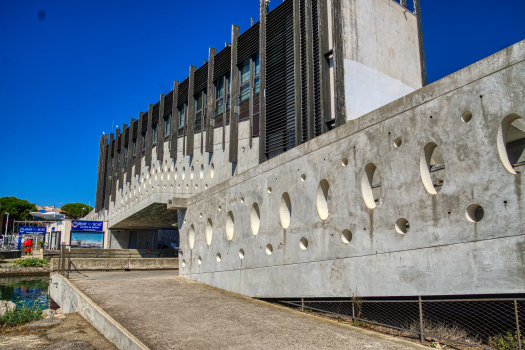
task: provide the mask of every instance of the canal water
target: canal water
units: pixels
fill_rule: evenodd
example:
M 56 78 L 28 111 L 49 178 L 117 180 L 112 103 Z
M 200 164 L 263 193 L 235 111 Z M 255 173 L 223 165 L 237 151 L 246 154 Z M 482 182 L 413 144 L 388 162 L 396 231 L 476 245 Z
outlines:
M 21 306 L 25 304 L 28 307 L 38 307 L 44 309 L 49 308 L 50 303 L 50 299 L 48 294 L 49 276 L 44 276 L 9 277 L 0 277 L 0 300 L 9 300 Z

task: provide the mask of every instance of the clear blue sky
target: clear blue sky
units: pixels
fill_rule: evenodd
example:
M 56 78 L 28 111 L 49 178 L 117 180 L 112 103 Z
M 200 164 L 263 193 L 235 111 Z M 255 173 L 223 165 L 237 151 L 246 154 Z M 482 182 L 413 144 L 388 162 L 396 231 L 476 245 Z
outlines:
M 220 50 L 231 37 L 231 24 L 239 25 L 242 32 L 248 28 L 251 16 L 258 22 L 260 0 L 188 1 L 124 1 L 2 0 L 0 6 L 0 196 L 16 196 L 41 205 L 57 205 L 72 202 L 90 202 L 94 207 L 99 139 L 103 131 L 107 134 L 147 109 L 149 103 L 157 103 L 160 93 L 169 93 L 174 80 L 184 80 L 189 71 L 189 65 L 201 66 L 208 55 L 208 47 L 213 46 Z M 525 0 L 487 1 L 460 0 L 452 1 L 421 0 L 428 78 L 430 83 L 488 56 L 525 38 Z M 270 10 L 282 1 L 272 0 Z

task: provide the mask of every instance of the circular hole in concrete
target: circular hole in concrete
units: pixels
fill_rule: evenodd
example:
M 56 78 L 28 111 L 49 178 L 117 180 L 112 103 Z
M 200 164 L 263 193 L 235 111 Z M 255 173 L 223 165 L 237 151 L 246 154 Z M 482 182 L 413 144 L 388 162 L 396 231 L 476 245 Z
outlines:
M 305 181 L 306 177 L 305 173 L 304 175 L 303 173 L 301 176 L 301 181 Z
M 240 249 L 239 252 L 239 257 L 240 259 L 244 259 L 244 254 L 245 254 L 243 249 Z
M 463 113 L 461 117 L 462 121 L 466 123 L 470 122 L 473 116 L 471 112 L 467 111 Z
M 219 253 L 217 253 L 216 258 L 216 260 L 218 263 L 221 262 L 222 258 L 221 259 L 221 254 Z
M 394 141 L 394 146 L 397 148 L 401 146 L 402 144 L 402 139 L 400 138 L 396 138 Z
M 471 222 L 476 223 L 482 220 L 484 216 L 484 211 L 483 207 L 478 204 L 470 204 L 466 209 L 466 215 L 467 219 Z
M 343 243 L 348 244 L 351 242 L 352 238 L 352 234 L 350 230 L 346 229 L 342 232 L 341 238 L 343 242 Z
M 200 265 L 202 264 L 202 260 L 200 256 L 199 256 L 197 260 L 199 266 Z
M 268 187 L 268 193 L 270 194 L 272 192 L 272 188 L 270 187 Z
M 395 228 L 396 232 L 402 235 L 406 234 L 408 232 L 410 228 L 408 220 L 404 218 L 401 218 L 397 220 L 395 224 Z
M 221 206 L 218 206 L 218 211 L 220 212 L 222 210 Z
M 347 158 L 343 158 L 342 161 L 342 166 L 344 167 L 348 165 L 348 160 Z
M 437 194 L 443 187 L 446 174 L 446 169 L 443 155 L 441 150 L 436 143 L 430 142 L 426 144 L 421 152 L 420 165 L 420 172 L 422 181 L 425 188 L 430 194 Z
M 268 244 L 266 247 L 266 252 L 269 256 L 270 255 L 273 253 L 273 248 L 271 244 Z
M 503 165 L 508 172 L 512 174 L 518 174 L 524 171 L 524 164 L 523 160 L 525 155 L 524 138 L 525 140 L 525 120 L 517 114 L 510 114 L 503 119 L 498 129 L 497 143 L 497 147 L 500 159 Z
M 300 240 L 299 244 L 301 249 L 304 251 L 305 250 L 308 248 L 308 240 L 304 237 L 303 236 Z
M 182 267 L 184 268 L 186 264 L 184 258 L 182 261 Z
M 244 197 L 241 197 L 240 200 L 241 203 L 244 203 Z

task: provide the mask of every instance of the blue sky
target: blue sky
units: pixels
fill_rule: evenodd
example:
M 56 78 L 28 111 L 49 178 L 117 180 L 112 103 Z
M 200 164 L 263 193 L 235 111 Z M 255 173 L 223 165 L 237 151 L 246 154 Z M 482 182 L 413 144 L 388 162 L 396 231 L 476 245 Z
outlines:
M 249 27 L 251 17 L 258 22 L 259 0 L 189 1 L 124 1 L 2 0 L 0 4 L 0 138 L 0 196 L 18 196 L 40 205 L 58 205 L 70 202 L 90 202 L 94 207 L 99 138 L 103 131 L 109 133 L 147 109 L 149 103 L 156 103 L 161 93 L 169 93 L 174 80 L 185 80 L 191 64 L 200 67 L 207 58 L 209 45 L 220 49 L 231 40 L 231 24 L 239 25 L 242 32 Z M 447 1 L 421 0 L 428 78 L 430 83 L 488 56 L 525 38 L 525 0 L 510 0 L 498 2 L 465 0 Z M 282 1 L 272 0 L 270 10 Z

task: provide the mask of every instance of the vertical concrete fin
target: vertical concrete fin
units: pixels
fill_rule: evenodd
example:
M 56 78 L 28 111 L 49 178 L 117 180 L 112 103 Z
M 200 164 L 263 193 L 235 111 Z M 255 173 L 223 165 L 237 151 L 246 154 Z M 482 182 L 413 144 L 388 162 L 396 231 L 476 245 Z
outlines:
M 111 190 L 111 202 L 115 202 L 116 195 L 117 185 L 116 183 L 119 178 L 118 175 L 119 175 L 118 158 L 119 155 L 117 151 L 118 149 L 118 142 L 120 141 L 121 133 L 120 135 L 120 130 L 121 129 L 117 128 L 115 134 L 115 140 L 113 148 L 113 163 L 112 170 L 111 175 L 112 173 Z
M 159 108 L 159 120 L 157 130 L 157 144 L 156 148 L 157 154 L 157 160 L 162 163 L 164 156 L 164 141 L 166 136 L 165 134 L 165 130 L 164 126 L 165 122 L 164 117 L 165 112 L 164 109 L 165 95 L 161 93 L 160 97 Z
M 177 105 L 178 103 L 178 93 L 179 81 L 174 81 L 173 90 L 172 114 L 172 120 L 170 134 L 170 158 L 175 159 L 177 158 L 178 136 L 178 132 L 179 118 Z
M 342 0 L 332 0 L 332 20 L 333 56 L 334 66 L 333 70 L 334 78 L 334 94 L 333 98 L 335 102 L 335 127 L 340 126 L 346 122 L 346 109 L 344 83 L 344 50 L 343 33 L 344 31 L 342 17 L 343 17 Z
M 137 135 L 136 158 L 135 159 L 135 176 L 140 176 L 141 172 L 142 164 L 142 151 L 143 147 L 142 128 L 143 120 L 144 116 L 144 112 L 139 112 L 138 124 Z
M 302 137 L 302 111 L 301 94 L 302 90 L 301 69 L 301 32 L 300 21 L 301 17 L 300 8 L 300 0 L 293 0 L 293 35 L 294 57 L 294 88 L 295 130 L 295 145 L 297 146 L 303 142 Z
M 187 138 L 186 151 L 186 155 L 193 156 L 194 152 L 194 130 L 195 108 L 195 103 L 193 91 L 194 85 L 194 75 L 197 67 L 191 65 L 190 68 L 189 84 L 188 91 L 188 100 L 187 125 Z
M 421 72 L 422 85 L 423 87 L 427 85 L 426 62 L 425 58 L 424 45 L 423 32 L 421 14 L 420 4 L 420 0 L 414 0 L 414 10 L 417 20 L 418 33 L 419 49 L 420 58 Z
M 207 107 L 206 120 L 207 118 L 206 127 L 206 152 L 213 153 L 214 133 L 214 117 L 215 93 L 215 89 L 214 85 L 213 80 L 214 58 L 216 54 L 216 49 L 210 46 L 209 51 L 208 70 L 207 93 Z
M 118 177 L 119 183 L 119 189 L 123 189 L 124 175 L 125 170 L 126 166 L 125 162 L 126 150 L 125 141 L 125 137 L 126 129 L 129 127 L 125 124 L 123 124 L 121 137 L 120 144 L 120 157 L 119 166 L 117 170 Z
M 105 176 L 107 169 L 106 156 L 107 158 L 107 151 L 108 135 L 103 134 L 100 138 L 99 151 L 98 167 L 97 178 L 96 197 L 95 206 L 95 212 L 99 212 L 104 206 L 104 194 L 105 180 Z
M 237 65 L 237 40 L 240 33 L 240 27 L 236 25 L 232 25 L 231 57 L 231 68 L 230 72 L 231 82 L 231 97 L 230 120 L 230 134 L 229 157 L 229 162 L 233 163 L 237 163 L 238 159 L 238 129 L 239 107 L 238 94 L 239 96 L 239 71 Z
M 328 128 L 326 123 L 331 117 L 330 107 L 331 105 L 330 78 L 330 70 L 329 63 L 326 57 L 330 50 L 329 36 L 328 17 L 327 8 L 325 0 L 313 0 L 317 2 L 318 13 L 319 47 L 320 83 L 321 120 L 321 133 L 327 132 Z
M 145 166 L 150 167 L 151 167 L 152 159 L 152 131 L 153 109 L 153 104 L 149 104 L 148 111 L 147 129 L 146 136 L 146 145 L 145 162 Z
M 259 163 L 266 161 L 266 88 L 266 27 L 268 8 L 267 0 L 260 0 L 260 14 L 259 37 L 259 53 L 260 83 L 259 122 Z
M 314 93 L 313 49 L 313 30 L 314 30 L 312 22 L 312 1 L 318 1 L 316 0 L 305 0 L 305 18 L 306 42 L 305 49 L 306 47 L 307 92 L 307 123 L 308 121 L 307 130 L 308 140 L 315 138 L 314 131 L 315 121 L 314 104 L 315 100 Z
M 135 126 L 135 119 L 131 118 L 130 121 L 129 131 L 128 146 L 128 160 L 126 166 L 126 183 L 131 183 L 132 176 L 133 160 L 134 155 L 133 154 L 133 148 L 137 146 L 136 145 L 137 140 L 134 140 L 133 137 Z M 138 135 L 137 138 L 138 140 Z

